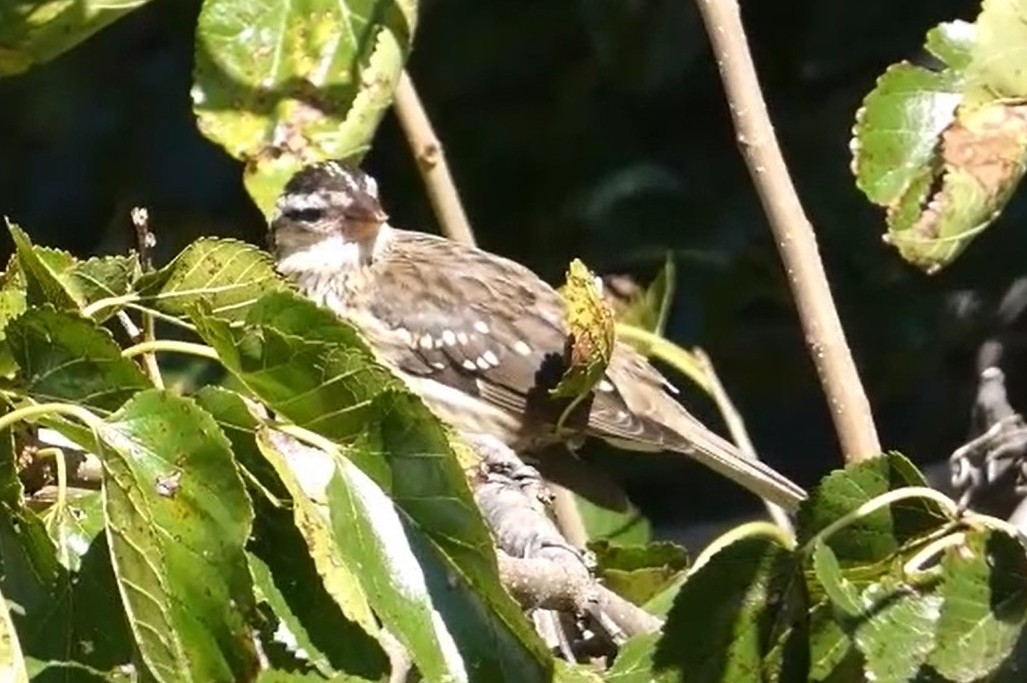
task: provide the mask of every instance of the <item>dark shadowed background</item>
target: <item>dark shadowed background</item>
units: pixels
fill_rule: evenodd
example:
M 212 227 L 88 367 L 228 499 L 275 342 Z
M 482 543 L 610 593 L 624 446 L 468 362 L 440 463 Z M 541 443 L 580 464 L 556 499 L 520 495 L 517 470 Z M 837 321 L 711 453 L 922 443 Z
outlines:
M 678 265 L 677 295 L 667 336 L 708 350 L 764 458 L 806 486 L 841 462 L 828 415 L 769 230 L 735 145 L 728 111 L 696 9 L 683 0 L 605 0 L 494 2 L 431 0 L 424 2 L 410 68 L 437 130 L 481 245 L 526 263 L 557 283 L 568 261 L 578 255 L 599 272 L 628 272 L 648 282 L 670 249 Z M 924 33 L 939 21 L 974 18 L 979 5 L 968 0 L 829 2 L 750 2 L 744 13 L 769 106 L 802 199 L 816 228 L 837 302 L 875 411 L 884 445 L 904 452 L 921 466 L 942 461 L 965 438 L 976 377 L 974 358 L 979 343 L 992 332 L 989 314 L 1027 255 L 1023 200 L 1019 201 L 948 270 L 930 278 L 903 264 L 880 239 L 884 217 L 856 190 L 849 168 L 849 133 L 860 101 L 889 63 L 919 57 Z M 25 227 L 36 241 L 87 255 L 125 249 L 133 242 L 127 213 L 134 204 L 149 206 L 161 263 L 199 234 L 233 235 L 262 244 L 264 225 L 242 189 L 240 166 L 196 131 L 190 104 L 193 29 L 200 4 L 197 0 L 156 0 L 45 67 L 0 83 L 0 212 Z M 756 501 L 696 465 L 657 458 L 588 452 L 605 462 L 658 524 L 669 529 L 757 510 Z M 378 178 L 395 224 L 432 231 L 436 226 L 402 134 L 391 114 L 385 120 L 365 165 Z M 1027 384 L 1014 353 L 1005 363 L 1016 408 L 1027 404 Z M 692 391 L 691 407 L 719 427 L 713 406 Z

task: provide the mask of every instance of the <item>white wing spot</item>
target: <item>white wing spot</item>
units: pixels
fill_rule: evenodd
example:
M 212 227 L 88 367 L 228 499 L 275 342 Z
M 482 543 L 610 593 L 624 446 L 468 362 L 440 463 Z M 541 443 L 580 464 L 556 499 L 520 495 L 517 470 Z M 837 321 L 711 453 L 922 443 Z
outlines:
M 475 362 L 469 359 L 465 359 L 462 363 L 462 367 L 468 370 L 477 370 Z
M 600 391 L 606 392 L 610 392 L 614 391 L 614 385 L 609 381 L 604 379 L 599 382 L 597 386 Z
M 468 336 L 465 332 L 461 331 L 456 333 L 456 338 L 458 342 L 462 345 L 466 345 L 469 341 Z
M 476 360 L 477 367 L 483 370 L 487 370 L 491 367 L 489 363 L 483 355 Z
M 489 334 L 490 329 L 488 325 L 483 321 L 480 320 L 475 322 L 473 326 L 475 330 L 476 330 L 482 334 Z
M 526 356 L 531 354 L 531 347 L 524 341 L 519 340 L 514 344 L 513 348 L 518 354 Z
M 482 355 L 482 359 L 486 361 L 490 365 L 495 367 L 499 365 L 499 360 L 494 352 L 490 350 L 486 350 Z
M 628 414 L 626 411 L 622 410 L 618 410 L 616 414 L 616 418 L 619 420 L 625 420 L 628 418 Z
M 438 370 L 443 370 L 446 368 L 446 364 L 442 362 L 437 362 L 437 361 L 431 363 L 432 367 Z
M 405 328 L 400 327 L 395 329 L 394 331 L 398 338 L 401 342 L 411 346 L 413 345 L 413 337 L 409 330 Z
M 443 331 L 442 336 L 442 341 L 447 345 L 452 346 L 456 344 L 456 337 L 455 333 L 451 330 L 448 329 Z
M 433 348 L 433 342 L 432 337 L 428 334 L 424 334 L 426 335 L 421 336 L 419 343 L 422 349 L 429 350 Z

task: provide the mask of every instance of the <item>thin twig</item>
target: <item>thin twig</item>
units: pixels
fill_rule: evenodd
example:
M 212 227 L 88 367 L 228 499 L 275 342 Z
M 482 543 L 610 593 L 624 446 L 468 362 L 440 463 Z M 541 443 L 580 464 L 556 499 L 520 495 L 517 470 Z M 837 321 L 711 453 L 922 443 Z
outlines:
M 798 309 L 809 348 L 830 406 L 835 426 L 846 460 L 853 462 L 878 455 L 881 450 L 870 407 L 842 329 L 819 254 L 813 229 L 799 201 L 776 140 L 749 51 L 737 0 L 697 0 L 718 64 L 737 132 L 737 139 L 774 234 Z
M 412 81 L 404 69 L 395 92 L 395 110 L 411 148 L 431 203 L 444 234 L 452 240 L 471 245 L 475 244 L 474 235 L 463 208 L 455 185 L 447 165 L 441 142 L 437 138 Z
M 148 211 L 142 207 L 134 207 L 131 211 L 131 218 L 135 233 L 141 268 L 144 273 L 153 270 L 152 250 L 156 243 L 155 235 L 149 228 Z M 141 315 L 141 334 L 132 340 L 134 344 L 152 342 L 155 338 L 154 316 L 144 311 Z M 147 353 L 142 356 L 143 363 L 146 368 L 151 380 L 158 389 L 164 389 L 164 382 L 154 353 Z
M 734 442 L 744 456 L 754 460 L 759 459 L 741 416 L 723 386 L 708 355 L 702 349 L 696 348 L 692 352 L 702 367 L 707 380 L 710 395 L 716 403 Z M 794 538 L 795 531 L 788 514 L 784 508 L 769 501 L 763 500 L 769 515 L 774 522 Z

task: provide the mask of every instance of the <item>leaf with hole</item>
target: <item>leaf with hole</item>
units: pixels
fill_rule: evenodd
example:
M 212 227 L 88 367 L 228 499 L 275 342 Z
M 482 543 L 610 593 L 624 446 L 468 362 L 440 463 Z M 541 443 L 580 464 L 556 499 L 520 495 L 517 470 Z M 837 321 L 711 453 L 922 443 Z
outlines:
M 416 20 L 416 0 L 372 0 L 365 2 L 315 0 L 305 3 L 283 3 L 272 0 L 206 0 L 199 16 L 196 34 L 193 105 L 201 132 L 246 164 L 245 185 L 258 206 L 267 216 L 287 179 L 305 163 L 326 158 L 344 158 L 355 161 L 366 152 L 378 124 L 390 102 L 410 46 Z

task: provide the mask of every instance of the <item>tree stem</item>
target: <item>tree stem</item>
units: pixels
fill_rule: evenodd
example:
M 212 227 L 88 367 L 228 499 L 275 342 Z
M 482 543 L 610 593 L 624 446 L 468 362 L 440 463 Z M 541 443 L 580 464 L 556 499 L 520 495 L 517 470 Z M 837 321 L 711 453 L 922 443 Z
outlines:
M 471 245 L 475 244 L 474 235 L 462 206 L 459 195 L 448 167 L 441 143 L 436 135 L 408 72 L 403 70 L 395 92 L 395 110 L 416 161 L 430 201 L 443 232 L 449 239 Z
M 836 431 L 846 460 L 854 462 L 878 455 L 881 449 L 868 400 L 858 374 L 838 316 L 819 254 L 813 229 L 798 198 L 774 133 L 751 58 L 737 0 L 697 0 L 719 68 L 737 133 L 737 140 L 775 237 L 797 306 L 809 349 L 829 404 Z

